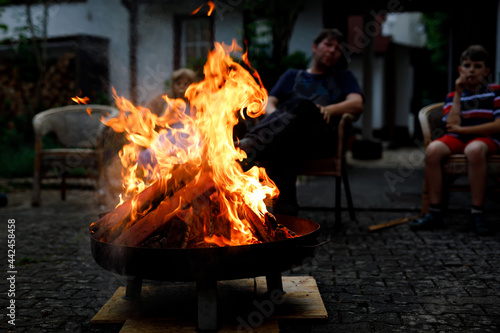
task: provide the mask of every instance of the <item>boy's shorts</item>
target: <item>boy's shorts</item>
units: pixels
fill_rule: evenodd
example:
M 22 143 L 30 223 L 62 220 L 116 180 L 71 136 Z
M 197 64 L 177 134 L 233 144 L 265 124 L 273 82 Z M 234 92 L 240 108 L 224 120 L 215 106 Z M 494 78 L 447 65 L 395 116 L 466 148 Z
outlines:
M 489 154 L 497 154 L 500 150 L 498 144 L 492 139 L 488 137 L 478 137 L 468 141 L 463 141 L 457 137 L 450 135 L 446 134 L 434 141 L 440 141 L 444 143 L 449 147 L 453 154 L 463 154 L 464 150 L 467 145 L 474 141 L 479 141 L 484 142 L 487 146 L 489 150 Z

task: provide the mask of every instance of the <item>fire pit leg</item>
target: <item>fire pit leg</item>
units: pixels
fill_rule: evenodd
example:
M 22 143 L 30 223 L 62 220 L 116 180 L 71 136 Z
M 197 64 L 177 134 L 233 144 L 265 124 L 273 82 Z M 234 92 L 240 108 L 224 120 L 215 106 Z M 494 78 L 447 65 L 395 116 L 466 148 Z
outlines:
M 218 327 L 217 288 L 217 281 L 197 281 L 196 283 L 198 304 L 198 330 L 216 330 Z
M 268 293 L 272 293 L 275 290 L 277 290 L 284 294 L 282 279 L 281 272 L 274 272 L 267 275 L 266 276 L 266 281 L 268 292 Z
M 142 278 L 141 277 L 131 276 L 127 276 L 127 283 L 125 296 L 123 296 L 123 299 L 130 300 L 134 301 L 139 299 L 141 295 L 142 282 Z

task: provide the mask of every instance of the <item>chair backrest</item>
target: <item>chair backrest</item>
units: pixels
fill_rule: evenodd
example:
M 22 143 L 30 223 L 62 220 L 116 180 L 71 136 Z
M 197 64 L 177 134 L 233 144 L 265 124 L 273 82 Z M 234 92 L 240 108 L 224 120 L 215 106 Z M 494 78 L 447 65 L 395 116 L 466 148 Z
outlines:
M 94 148 L 99 144 L 102 132 L 106 125 L 102 123 L 101 118 L 105 118 L 117 116 L 119 112 L 116 108 L 104 105 L 74 105 L 54 108 L 38 113 L 33 119 L 33 126 L 36 140 L 42 140 L 43 136 L 49 133 L 54 132 L 62 145 L 67 148 Z M 86 109 L 91 109 L 90 116 Z
M 359 117 L 346 113 L 341 117 L 338 127 L 338 134 L 336 143 L 337 145 L 337 150 L 336 155 L 330 158 L 317 159 L 313 160 L 306 160 L 299 162 L 296 166 L 298 174 L 303 175 L 336 176 L 341 176 L 342 165 L 345 161 L 345 152 L 347 139 L 352 127 L 352 123 Z
M 429 105 L 425 107 L 420 110 L 418 116 L 422 131 L 425 147 L 433 140 L 443 135 L 445 132 L 446 127 L 442 120 L 443 114 L 443 109 L 444 103 L 440 102 Z

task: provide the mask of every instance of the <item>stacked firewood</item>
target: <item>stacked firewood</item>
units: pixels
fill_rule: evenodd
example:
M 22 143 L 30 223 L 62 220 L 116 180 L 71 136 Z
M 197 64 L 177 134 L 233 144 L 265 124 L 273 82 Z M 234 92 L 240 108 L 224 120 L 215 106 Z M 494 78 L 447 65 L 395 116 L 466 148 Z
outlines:
M 221 237 L 231 240 L 231 223 L 223 212 L 219 197 L 220 193 L 213 181 L 209 172 L 200 173 L 194 168 L 186 168 L 178 165 L 173 171 L 173 176 L 167 180 L 157 181 L 129 200 L 123 203 L 90 225 L 90 231 L 95 239 L 104 242 L 131 247 L 166 248 L 197 248 L 219 246 L 206 241 L 206 237 Z M 239 218 L 248 222 L 248 225 L 258 242 L 269 242 L 294 237 L 294 232 L 277 223 L 276 218 L 271 214 L 267 212 L 262 220 L 250 207 L 243 205 Z
M 42 77 L 37 77 L 38 72 L 34 67 L 31 71 L 29 78 L 26 74 L 31 70 L 25 68 L 21 68 L 12 63 L 10 59 L 4 59 L 0 67 L 0 109 L 2 113 L 14 116 L 20 116 L 30 109 L 47 109 L 52 107 L 68 105 L 72 98 L 76 93 L 75 53 L 65 53 L 59 57 L 56 61 L 47 65 L 47 70 Z
M 76 90 L 76 73 L 75 60 L 76 54 L 71 52 L 61 55 L 53 65 L 49 66 L 46 73 L 41 86 L 41 99 L 43 103 L 47 103 L 48 107 L 57 106 L 63 106 L 68 104 L 73 96 L 78 93 Z

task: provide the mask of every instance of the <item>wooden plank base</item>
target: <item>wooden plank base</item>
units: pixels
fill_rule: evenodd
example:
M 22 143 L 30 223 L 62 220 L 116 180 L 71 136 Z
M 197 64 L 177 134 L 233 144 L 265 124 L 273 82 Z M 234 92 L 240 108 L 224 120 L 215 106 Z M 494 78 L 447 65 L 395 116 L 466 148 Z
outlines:
M 165 333 L 163 332 L 178 333 L 195 332 L 200 333 L 196 329 L 196 325 L 193 323 L 189 323 L 167 319 L 149 319 L 145 320 L 127 320 L 119 333 Z M 257 333 L 279 333 L 278 321 L 274 320 L 270 320 L 257 327 L 251 327 L 251 331 Z M 216 333 L 224 333 L 243 332 L 248 331 L 242 326 L 239 328 L 234 326 L 225 325 Z
M 328 317 L 327 312 L 320 295 L 315 279 L 310 276 L 283 276 L 283 287 L 286 293 L 280 298 L 273 292 L 268 293 L 265 277 L 227 281 L 218 281 L 217 290 L 219 302 L 219 314 L 222 325 L 220 332 L 232 332 L 251 329 L 256 332 L 279 332 L 277 320 L 286 319 L 324 319 Z M 119 287 L 110 299 L 91 320 L 91 324 L 110 324 L 124 323 L 121 333 L 144 332 L 159 332 L 168 327 L 168 332 L 195 332 L 196 326 L 196 288 L 194 283 L 170 283 L 164 282 L 159 285 L 143 286 L 140 300 L 136 301 L 124 300 L 126 287 Z

